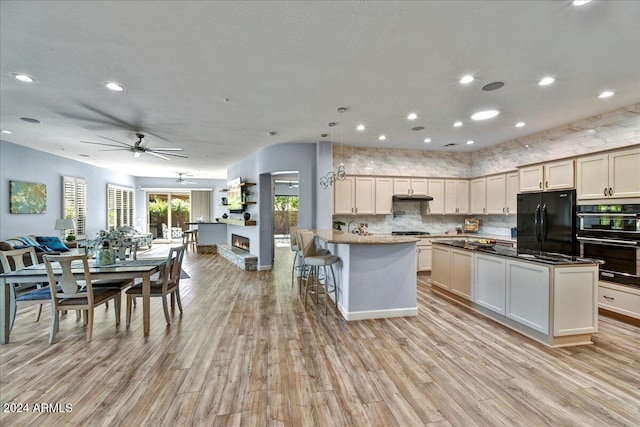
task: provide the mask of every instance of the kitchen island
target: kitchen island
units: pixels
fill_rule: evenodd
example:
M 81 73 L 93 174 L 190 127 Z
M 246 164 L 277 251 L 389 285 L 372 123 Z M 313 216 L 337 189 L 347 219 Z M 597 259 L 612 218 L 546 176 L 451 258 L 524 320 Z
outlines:
M 364 236 L 349 234 L 335 230 L 313 230 L 320 245 L 342 260 L 334 266 L 336 277 L 336 293 L 338 301 L 338 309 L 346 320 L 356 320 L 393 317 L 416 316 L 417 312 L 416 243 L 419 239 L 410 236 L 372 235 Z
M 591 343 L 591 334 L 598 332 L 597 314 L 598 260 L 531 251 L 523 253 L 511 248 L 498 246 L 484 247 L 460 240 L 433 242 L 432 290 L 442 295 L 467 306 L 500 323 L 548 346 L 557 347 Z

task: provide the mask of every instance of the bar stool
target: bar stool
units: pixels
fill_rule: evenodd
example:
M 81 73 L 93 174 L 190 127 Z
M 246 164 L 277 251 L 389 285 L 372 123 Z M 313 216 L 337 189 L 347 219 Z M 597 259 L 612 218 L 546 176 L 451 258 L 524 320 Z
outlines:
M 337 287 L 333 265 L 339 261 L 339 257 L 330 254 L 320 255 L 316 253 L 314 242 L 314 233 L 309 231 L 299 233 L 302 248 L 304 263 L 309 269 L 307 276 L 304 297 L 306 310 L 308 292 L 315 293 L 316 297 L 316 305 L 318 302 L 318 295 L 322 292 L 325 296 L 325 316 L 327 313 L 327 302 L 330 292 L 334 292 L 336 308 L 338 307 L 338 302 Z M 332 275 L 332 285 L 330 290 L 326 268 L 328 265 L 331 269 Z M 324 276 L 324 283 L 321 283 L 319 275 L 321 266 L 323 268 Z
M 192 229 L 190 230 L 184 231 L 182 238 L 182 244 L 187 248 L 192 245 L 192 249 L 197 249 L 198 237 L 198 230 L 196 229 Z
M 303 231 L 309 231 L 306 229 L 299 229 L 295 227 L 290 227 L 290 234 L 291 250 L 295 252 L 293 261 L 292 270 L 291 286 L 293 287 L 296 270 L 300 272 L 297 276 L 301 276 L 304 272 L 305 267 L 303 260 L 303 255 L 301 249 L 299 233 Z M 330 254 L 328 250 L 321 248 L 316 248 L 316 255 L 323 255 Z

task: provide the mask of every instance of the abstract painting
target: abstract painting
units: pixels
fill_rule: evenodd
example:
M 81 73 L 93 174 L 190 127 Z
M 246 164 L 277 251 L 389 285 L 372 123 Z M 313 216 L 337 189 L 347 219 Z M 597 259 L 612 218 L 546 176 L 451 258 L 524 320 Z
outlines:
M 15 181 L 10 181 L 10 214 L 41 214 L 46 212 L 46 203 L 47 199 L 46 194 L 46 184 Z

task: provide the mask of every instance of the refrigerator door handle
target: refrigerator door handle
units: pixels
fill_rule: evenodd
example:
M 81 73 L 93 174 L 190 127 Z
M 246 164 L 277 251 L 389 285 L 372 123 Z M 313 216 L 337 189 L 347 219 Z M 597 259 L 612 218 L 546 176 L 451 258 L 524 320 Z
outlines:
M 541 206 L 539 203 L 536 208 L 535 214 L 534 217 L 534 229 L 537 242 L 541 240 L 540 233 L 540 220 Z
M 545 203 L 542 207 L 541 217 L 540 221 L 541 225 L 541 238 L 542 242 L 546 242 L 547 232 L 547 223 L 546 219 L 547 207 Z

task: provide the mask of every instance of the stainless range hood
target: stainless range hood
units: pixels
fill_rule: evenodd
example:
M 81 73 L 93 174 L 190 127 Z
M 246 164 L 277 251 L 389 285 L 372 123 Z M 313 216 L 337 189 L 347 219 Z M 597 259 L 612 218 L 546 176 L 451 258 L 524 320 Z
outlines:
M 394 201 L 406 201 L 410 200 L 417 201 L 432 201 L 434 197 L 423 195 L 394 195 L 392 199 Z

